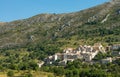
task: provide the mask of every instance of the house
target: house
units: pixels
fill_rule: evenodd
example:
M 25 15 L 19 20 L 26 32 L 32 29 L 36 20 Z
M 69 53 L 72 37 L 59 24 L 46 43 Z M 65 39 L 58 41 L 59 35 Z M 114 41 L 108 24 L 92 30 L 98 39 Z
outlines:
M 111 51 L 111 46 L 108 46 L 104 49 L 107 51 Z
M 53 62 L 53 56 L 50 56 L 44 59 L 45 64 L 52 64 Z
M 83 60 L 87 62 L 90 62 L 92 59 L 92 55 L 89 53 L 85 53 L 81 54 L 83 55 Z
M 110 51 L 119 50 L 120 48 L 120 44 L 114 44 L 106 47 L 106 51 Z
M 67 64 L 67 60 L 62 60 L 64 61 L 60 61 L 59 64 L 60 65 L 65 66 Z
M 98 51 L 96 48 L 95 50 L 93 46 L 85 45 L 84 46 L 80 46 L 77 48 L 81 55 L 83 60 L 89 62 L 97 55 L 99 49 L 97 45 Z
M 62 65 L 66 65 L 63 63 L 67 63 L 69 61 L 74 61 L 76 59 L 80 59 L 81 57 L 80 52 L 79 52 L 76 50 L 72 48 L 67 48 L 63 50 L 63 53 L 55 53 L 54 55 L 50 56 L 49 57 L 45 59 L 45 63 L 48 64 L 52 64 L 56 61 L 58 60 L 59 61 L 60 60 L 59 64 L 60 63 L 61 64 L 62 62 Z
M 112 62 L 112 58 L 111 57 L 107 57 L 109 58 L 104 59 L 103 58 L 101 62 L 104 64 L 111 63 Z
M 111 49 L 114 50 L 118 50 L 120 48 L 120 44 L 115 44 L 111 46 Z
M 120 51 L 113 51 L 111 52 L 112 56 L 120 56 Z
M 59 60 L 63 60 L 63 53 L 55 53 L 57 54 L 53 55 L 54 61 Z
M 75 50 L 72 48 L 67 48 L 63 50 L 63 53 L 71 53 Z
M 102 43 L 95 43 L 93 47 L 93 49 L 94 49 L 103 53 L 106 53 L 105 48 L 100 44 Z
M 70 53 L 64 53 L 64 60 L 72 59 L 76 59 L 80 58 L 80 54 Z
M 82 57 L 83 55 L 83 60 L 87 62 L 89 62 L 97 55 L 98 51 L 97 51 L 91 50 L 93 51 L 81 53 Z

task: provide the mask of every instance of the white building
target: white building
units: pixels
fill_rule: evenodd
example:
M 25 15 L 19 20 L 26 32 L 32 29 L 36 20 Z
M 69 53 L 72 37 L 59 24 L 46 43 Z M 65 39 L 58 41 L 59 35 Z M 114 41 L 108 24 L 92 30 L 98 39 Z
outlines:
M 54 61 L 59 60 L 63 60 L 63 53 L 55 53 L 57 54 L 53 55 Z
M 102 63 L 104 64 L 111 63 L 112 62 L 112 58 L 110 57 L 109 57 L 105 59 L 102 59 Z
M 112 45 L 111 49 L 112 47 L 112 50 L 116 50 L 120 48 L 120 44 L 114 44 L 116 45 Z
M 80 54 L 82 55 L 84 60 L 88 62 L 89 62 L 97 55 L 98 51 L 93 51 L 95 52 L 85 52 Z

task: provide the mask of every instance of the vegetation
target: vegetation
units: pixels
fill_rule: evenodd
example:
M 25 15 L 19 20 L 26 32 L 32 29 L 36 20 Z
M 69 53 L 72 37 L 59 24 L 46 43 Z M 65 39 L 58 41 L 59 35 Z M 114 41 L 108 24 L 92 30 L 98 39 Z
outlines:
M 49 67 L 45 66 L 41 68 L 42 70 L 48 72 L 52 72 L 56 75 L 58 76 L 73 77 L 119 77 L 120 75 L 120 71 L 119 73 L 120 69 L 119 62 L 117 61 L 116 60 L 115 64 L 110 63 L 106 64 L 102 64 L 98 63 L 94 64 L 84 63 L 82 61 L 78 60 L 71 62 L 68 63 L 66 67 L 57 67 L 53 66 Z M 47 70 L 45 69 L 48 68 Z
M 14 76 L 14 72 L 12 71 L 8 71 L 7 76 L 9 77 L 13 77 Z
M 120 75 L 120 61 L 118 60 L 112 63 L 108 64 L 95 64 L 91 65 L 88 63 L 82 63 L 82 62 L 78 60 L 73 62 L 68 63 L 66 67 L 45 66 L 40 69 L 39 69 L 37 64 L 40 60 L 44 60 L 44 58 L 55 53 L 60 52 L 65 48 L 68 47 L 75 47 L 80 45 L 81 44 L 88 44 L 92 45 L 95 43 L 100 42 L 104 44 L 105 46 L 111 44 L 120 44 L 120 21 L 120 11 L 119 4 L 114 5 L 109 2 L 104 4 L 103 4 L 86 10 L 74 13 L 64 14 L 42 14 L 32 17 L 28 19 L 21 20 L 0 24 L 0 71 L 3 72 L 7 72 L 8 77 L 9 76 L 13 76 L 15 72 L 13 72 L 16 71 L 29 71 L 34 70 L 35 72 L 40 71 L 50 72 L 54 73 L 54 75 L 50 74 L 46 76 L 52 77 L 55 76 L 76 77 L 119 77 Z M 100 60 L 101 58 L 105 58 L 111 56 L 113 56 L 112 55 L 108 53 L 103 55 L 99 53 L 94 60 Z M 32 77 L 33 73 L 29 72 L 22 75 L 28 77 Z M 106 17 L 109 13 L 110 15 L 107 20 L 103 23 L 101 23 Z M 9 71 L 10 70 L 15 70 L 13 71 Z

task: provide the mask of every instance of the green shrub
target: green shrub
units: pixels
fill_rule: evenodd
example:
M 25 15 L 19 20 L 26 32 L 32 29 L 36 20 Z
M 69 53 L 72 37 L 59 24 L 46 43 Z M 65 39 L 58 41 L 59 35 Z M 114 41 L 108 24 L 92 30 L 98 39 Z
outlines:
M 8 71 L 7 76 L 9 77 L 13 77 L 14 76 L 14 72 L 12 71 Z

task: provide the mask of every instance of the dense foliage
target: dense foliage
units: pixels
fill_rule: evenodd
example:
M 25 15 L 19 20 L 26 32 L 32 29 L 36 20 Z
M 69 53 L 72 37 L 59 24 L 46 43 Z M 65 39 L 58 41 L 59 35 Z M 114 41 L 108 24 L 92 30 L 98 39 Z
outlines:
M 120 71 L 119 73 L 120 69 L 120 65 L 119 64 L 120 60 L 114 62 L 114 64 L 110 63 L 106 64 L 94 63 L 96 64 L 83 63 L 83 62 L 79 60 L 75 60 L 77 61 L 69 62 L 66 67 L 61 67 L 49 66 L 51 67 L 45 66 L 40 69 L 47 72 L 52 72 L 57 76 L 61 76 L 65 75 L 65 77 L 119 77 L 120 75 Z

